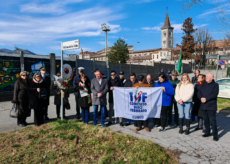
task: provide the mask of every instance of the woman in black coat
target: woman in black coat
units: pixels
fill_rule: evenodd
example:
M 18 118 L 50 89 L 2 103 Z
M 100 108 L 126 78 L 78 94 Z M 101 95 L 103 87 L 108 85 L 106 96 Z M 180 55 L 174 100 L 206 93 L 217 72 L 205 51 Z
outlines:
M 78 102 L 77 102 L 79 106 L 81 109 L 82 120 L 84 123 L 88 123 L 89 119 L 89 107 L 92 106 L 92 101 L 91 94 L 90 83 L 85 80 L 87 80 L 87 76 L 84 74 L 80 76 L 80 81 L 77 86 L 76 84 L 75 91 L 76 92 L 80 93 L 79 94 L 78 98 Z M 79 92 L 83 92 L 87 93 L 87 96 L 84 96 Z
M 15 103 L 19 108 L 18 116 L 17 119 L 17 123 L 18 125 L 23 127 L 27 125 L 26 121 L 26 117 L 29 117 L 31 113 L 31 110 L 29 108 L 29 94 L 28 89 L 29 83 L 27 77 L 27 73 L 28 72 L 24 71 L 22 72 L 21 72 L 19 77 L 17 81 L 15 83 L 14 88 L 14 92 L 13 99 L 12 103 Z
M 56 110 L 57 118 L 60 119 L 60 115 L 61 99 L 61 90 L 58 85 L 56 81 L 54 81 L 54 86 L 53 84 L 52 89 L 55 95 L 54 98 L 54 103 L 56 106 Z M 68 88 L 64 93 L 64 97 L 63 101 L 64 105 L 63 112 L 63 118 L 65 118 L 66 120 L 65 113 L 65 109 L 70 109 L 70 105 L 68 100 L 69 96 L 69 93 Z M 58 71 L 57 75 L 60 79 L 61 76 L 61 73 L 59 72 Z
M 198 98 L 197 94 L 202 85 L 205 83 L 205 75 L 200 74 L 198 77 L 198 80 L 196 85 L 195 86 L 194 93 L 193 97 L 194 107 L 192 111 L 192 115 L 197 116 L 198 118 L 198 126 L 199 127 L 195 128 L 195 130 L 199 130 L 203 128 L 204 130 L 203 122 L 202 109 L 200 108 L 201 104 L 201 100 Z
M 41 98 L 41 91 L 46 90 L 46 84 L 41 77 L 42 76 L 38 73 L 35 73 L 33 76 L 32 83 L 31 81 L 29 94 L 30 96 L 30 109 L 34 109 L 34 120 L 35 126 L 38 126 L 44 123 L 44 119 L 43 114 L 44 116 L 44 110 L 43 110 L 46 104 L 46 98 Z M 47 93 L 47 91 L 45 92 Z M 46 95 L 47 98 L 47 94 Z

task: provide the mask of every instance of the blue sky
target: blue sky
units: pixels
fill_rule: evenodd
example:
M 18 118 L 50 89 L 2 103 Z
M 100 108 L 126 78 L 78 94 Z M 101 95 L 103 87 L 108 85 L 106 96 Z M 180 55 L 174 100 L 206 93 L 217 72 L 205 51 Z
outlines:
M 214 39 L 223 39 L 224 35 L 218 31 L 223 30 L 218 24 L 213 14 L 217 13 L 216 6 L 213 5 L 212 1 L 219 1 L 221 5 L 225 6 L 228 0 L 213 0 L 205 1 L 202 7 L 198 4 L 185 14 L 181 14 L 181 7 L 180 0 L 117 0 L 115 1 L 109 0 L 25 0 L 9 1 L 1 0 L 0 7 L 0 48 L 7 48 L 12 50 L 15 45 L 22 49 L 27 49 L 35 53 L 46 55 L 50 53 L 54 53 L 59 56 L 60 54 L 60 42 L 69 40 L 80 39 L 80 47 L 85 51 L 91 51 L 95 52 L 104 48 L 104 42 L 105 38 L 104 34 L 101 30 L 101 24 L 106 23 L 110 25 L 111 29 L 108 35 L 108 45 L 111 46 L 119 37 L 124 38 L 128 45 L 140 42 L 134 46 L 134 50 L 140 50 L 158 48 L 161 46 L 160 41 L 160 27 L 162 27 L 166 16 L 166 7 L 168 7 L 168 11 L 171 24 L 174 28 L 174 43 L 181 43 L 182 31 L 180 30 L 182 24 L 187 17 L 191 17 L 196 28 L 200 27 L 205 28 L 209 28 L 209 31 Z M 80 49 L 73 52 L 64 52 L 67 53 L 79 53 Z

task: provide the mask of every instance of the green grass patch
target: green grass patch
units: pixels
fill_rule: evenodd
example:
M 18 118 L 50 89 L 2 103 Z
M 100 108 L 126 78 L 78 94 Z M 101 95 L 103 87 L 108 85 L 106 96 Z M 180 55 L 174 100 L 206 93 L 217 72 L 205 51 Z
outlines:
M 225 110 L 230 110 L 230 99 L 218 98 L 217 99 L 217 105 L 218 111 Z
M 119 133 L 113 131 L 108 128 L 102 128 L 97 126 L 93 126 L 71 120 L 58 120 L 57 122 L 53 122 L 37 127 L 32 127 L 29 131 L 26 127 L 24 130 L 5 133 L 0 135 L 1 142 L 0 143 L 0 148 L 5 148 L 0 150 L 0 164 L 11 163 L 98 163 L 102 164 L 111 163 L 139 163 L 143 164 L 162 163 L 178 163 L 177 157 L 171 152 L 167 151 L 161 147 L 156 145 L 150 141 L 143 140 L 132 136 Z

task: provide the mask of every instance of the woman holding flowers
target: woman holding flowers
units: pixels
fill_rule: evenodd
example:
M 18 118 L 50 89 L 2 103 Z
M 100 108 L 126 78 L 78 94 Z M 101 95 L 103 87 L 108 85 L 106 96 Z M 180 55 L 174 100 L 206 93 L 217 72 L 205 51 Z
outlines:
M 80 77 L 80 81 L 76 87 L 74 91 L 79 93 L 78 100 L 79 107 L 81 108 L 82 121 L 85 123 L 88 123 L 89 119 L 89 107 L 92 106 L 92 101 L 91 94 L 90 83 L 91 82 L 87 81 L 87 76 L 84 74 L 83 73 Z
M 61 92 L 63 88 L 64 90 L 64 97 L 63 102 L 64 106 L 63 111 L 63 118 L 66 119 L 65 114 L 65 109 L 69 109 L 69 102 L 68 97 L 69 99 L 69 93 L 68 89 L 69 87 L 67 83 L 67 82 L 61 80 L 61 74 L 59 71 L 57 74 L 58 80 L 57 78 L 55 82 L 54 80 L 54 83 L 52 89 L 55 95 L 54 98 L 54 104 L 56 105 L 56 109 L 57 119 L 60 119 L 60 115 L 61 99 Z M 58 84 L 59 82 L 59 86 Z

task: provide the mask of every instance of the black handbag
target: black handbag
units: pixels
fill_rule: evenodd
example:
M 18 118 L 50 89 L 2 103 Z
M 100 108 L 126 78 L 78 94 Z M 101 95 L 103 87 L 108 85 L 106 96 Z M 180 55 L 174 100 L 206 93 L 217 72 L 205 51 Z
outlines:
M 47 89 L 45 88 L 40 88 L 40 92 L 38 94 L 38 98 L 43 99 L 47 98 Z
M 19 108 L 17 104 L 13 104 L 12 109 L 11 108 L 9 116 L 13 118 L 18 118 Z

